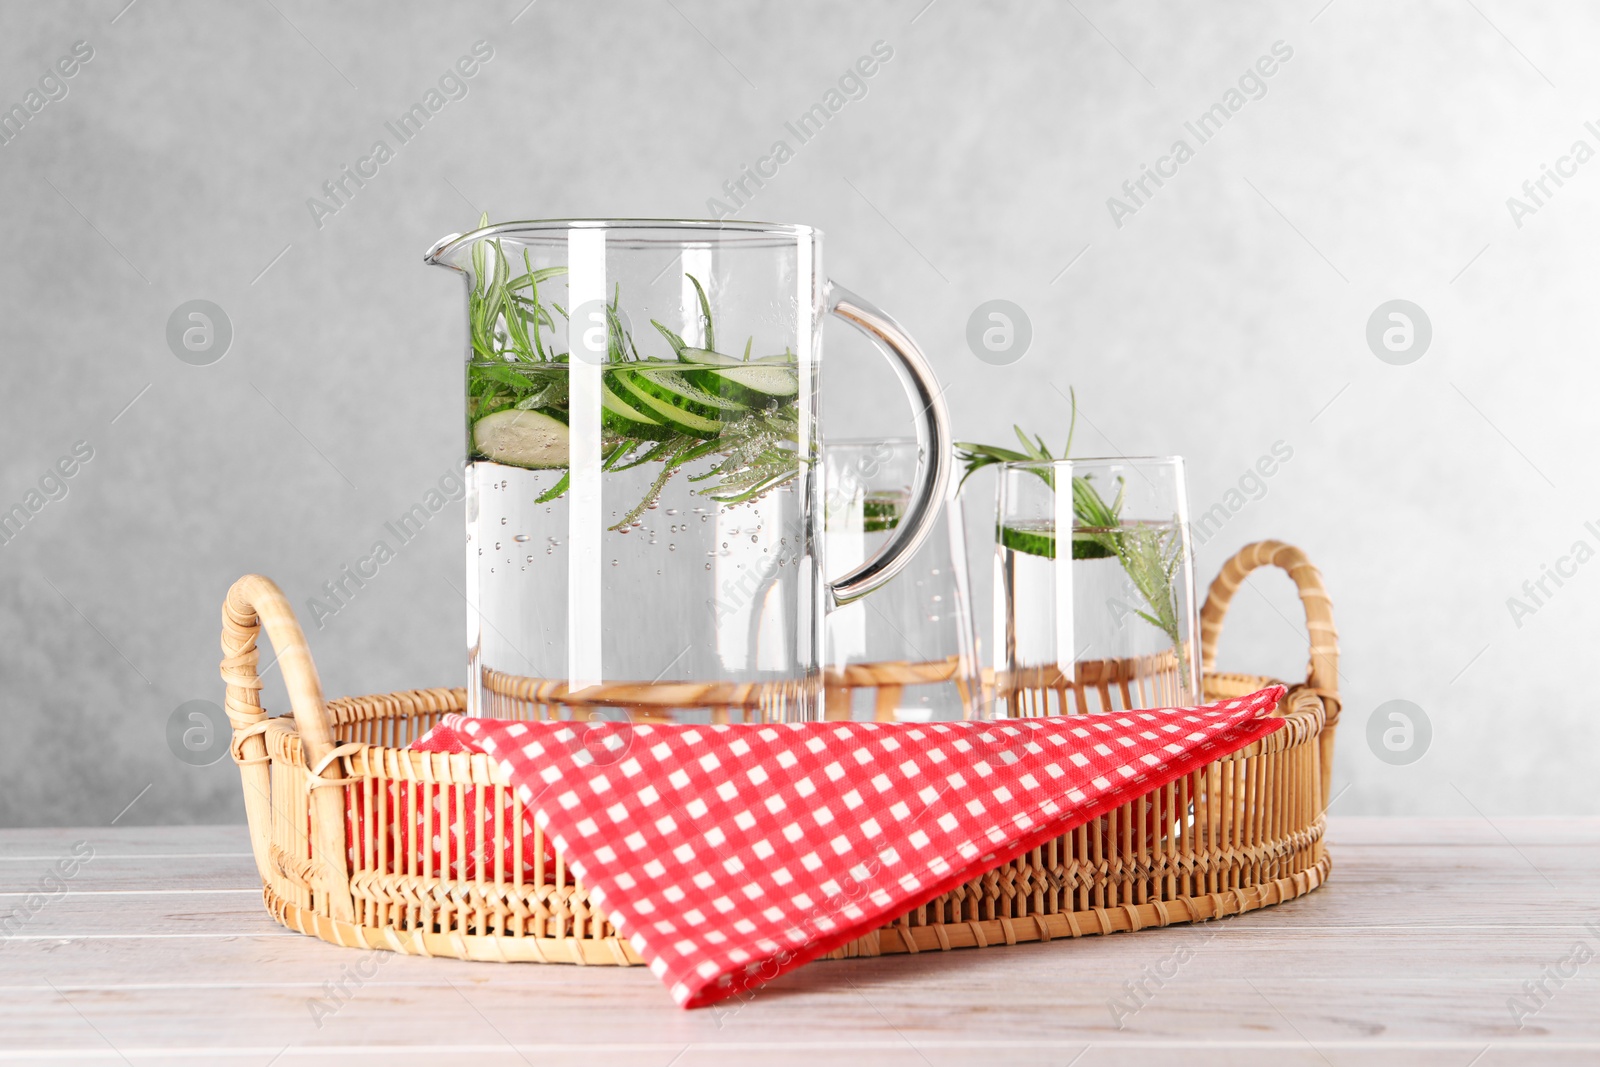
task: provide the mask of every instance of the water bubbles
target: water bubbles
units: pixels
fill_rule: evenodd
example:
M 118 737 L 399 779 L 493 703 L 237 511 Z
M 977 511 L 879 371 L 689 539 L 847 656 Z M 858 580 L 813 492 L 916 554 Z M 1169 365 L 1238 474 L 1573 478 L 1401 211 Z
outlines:
M 615 567 L 619 566 L 619 561 L 614 558 L 611 562 L 611 566 Z
M 669 551 L 675 551 L 675 544 L 669 543 L 668 548 Z
M 508 517 L 502 515 L 500 522 L 502 526 L 507 525 L 508 521 Z
M 523 533 L 514 535 L 513 540 L 518 543 L 525 543 L 531 539 L 531 535 Z
M 705 565 L 705 569 L 708 571 L 712 569 L 712 565 L 709 561 Z
M 494 547 L 497 552 L 501 550 L 502 546 L 500 542 L 496 542 Z

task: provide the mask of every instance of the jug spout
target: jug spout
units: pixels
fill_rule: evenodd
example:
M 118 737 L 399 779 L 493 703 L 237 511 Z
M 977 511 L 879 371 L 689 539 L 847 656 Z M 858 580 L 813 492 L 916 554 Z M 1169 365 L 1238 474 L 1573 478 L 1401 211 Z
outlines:
M 509 279 L 511 263 L 507 260 L 507 249 L 501 246 L 503 240 L 510 248 L 513 261 L 521 244 L 518 231 L 524 224 L 515 223 L 491 225 L 486 214 L 480 218 L 478 227 L 466 233 L 449 234 L 435 242 L 423 256 L 427 264 L 448 268 L 466 275 L 469 285 L 476 290 L 486 290 L 493 286 L 496 280 L 505 281 Z
M 452 254 L 461 247 L 458 243 L 463 235 L 459 233 L 453 233 L 443 237 L 434 243 L 424 255 L 424 261 L 429 264 L 459 270 L 465 270 L 463 266 L 455 261 Z
M 486 265 L 481 250 L 483 240 L 498 235 L 499 231 L 516 229 L 514 225 L 491 226 L 488 214 L 483 212 L 478 221 L 477 228 L 466 234 L 458 233 L 449 234 L 435 242 L 424 255 L 424 261 L 429 264 L 453 269 L 468 275 L 470 281 L 476 284 Z

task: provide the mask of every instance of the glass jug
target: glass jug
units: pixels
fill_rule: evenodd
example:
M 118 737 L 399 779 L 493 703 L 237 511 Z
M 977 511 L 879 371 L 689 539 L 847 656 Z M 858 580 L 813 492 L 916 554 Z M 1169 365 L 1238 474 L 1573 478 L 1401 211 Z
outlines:
M 811 227 L 730 221 L 558 220 L 498 224 L 440 240 L 425 260 L 465 274 L 469 339 L 465 354 L 469 709 L 498 717 L 628 718 L 688 721 L 789 721 L 821 718 L 824 613 L 884 585 L 910 560 L 932 530 L 948 480 L 950 446 L 945 408 L 926 362 L 912 339 L 885 313 L 824 279 L 821 233 Z M 825 311 L 851 322 L 890 354 L 915 408 L 920 456 L 903 519 L 877 553 L 830 583 L 820 561 L 823 490 L 816 409 Z

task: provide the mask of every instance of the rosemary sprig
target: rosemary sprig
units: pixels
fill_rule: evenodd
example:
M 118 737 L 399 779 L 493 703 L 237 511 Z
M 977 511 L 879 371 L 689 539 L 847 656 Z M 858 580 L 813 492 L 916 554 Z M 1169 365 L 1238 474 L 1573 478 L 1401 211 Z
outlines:
M 1108 503 L 1087 476 L 1072 477 L 1073 528 L 1069 533 L 1072 560 L 1115 557 L 1148 610 L 1133 609 L 1133 614 L 1161 631 L 1174 646 L 1184 687 L 1190 684 L 1188 659 L 1184 652 L 1177 600 L 1176 580 L 1183 556 L 1182 531 L 1137 522 L 1125 523 L 1121 517 L 1126 487 L 1119 475 L 1115 497 Z M 1013 427 L 1023 451 L 968 442 L 957 442 L 957 458 L 966 466 L 962 482 L 978 471 L 997 463 L 1030 462 L 1044 465 L 1069 458 L 1076 420 L 1075 390 L 1070 392 L 1071 416 L 1067 440 L 1060 457 L 1053 456 L 1041 436 L 1031 438 L 1018 426 Z M 1034 471 L 1054 491 L 1053 469 L 1043 465 Z M 1050 556 L 1054 559 L 1061 531 L 1048 542 Z M 1014 538 L 1007 542 L 1016 548 L 1033 540 Z M 1003 529 L 996 534 L 1006 541 Z
M 1123 569 L 1151 611 L 1134 610 L 1134 614 L 1164 632 L 1177 651 L 1184 684 L 1188 684 L 1187 660 L 1183 653 L 1176 598 L 1175 580 L 1182 558 L 1182 542 L 1179 530 L 1138 524 L 1124 529 L 1117 537 L 1116 552 Z
M 555 351 L 560 334 L 555 315 L 567 320 L 567 310 L 541 293 L 541 284 L 566 273 L 566 267 L 535 268 L 526 248 L 522 254 L 523 273 L 515 275 L 499 240 L 481 240 L 471 250 L 475 282 L 469 297 L 470 336 L 473 354 L 468 366 L 468 416 L 474 421 L 507 409 L 538 410 L 565 424 L 570 403 L 568 375 L 569 355 Z M 656 502 L 674 472 L 691 463 L 714 456 L 717 462 L 689 480 L 711 483 L 698 492 L 724 505 L 745 503 L 795 478 L 799 472 L 797 411 L 792 400 L 767 409 L 756 407 L 728 419 L 708 441 L 671 426 L 646 440 L 607 428 L 602 435 L 603 471 L 616 473 L 657 462 L 663 466 L 643 498 L 611 530 L 625 530 Z M 693 347 L 670 328 L 652 320 L 677 358 L 716 362 L 727 358 L 716 352 L 716 332 L 708 295 L 699 278 L 687 275 L 698 296 L 702 350 Z M 607 305 L 608 365 L 644 361 L 620 311 L 620 285 Z M 564 470 L 560 479 L 536 499 L 541 504 L 560 498 L 570 487 L 570 472 Z M 745 344 L 743 362 L 749 362 L 754 337 Z M 478 228 L 490 224 L 484 214 Z
M 1023 447 L 1023 451 L 971 442 L 955 442 L 957 457 L 966 467 L 957 489 L 976 472 L 994 464 L 1030 461 L 1047 464 L 1058 458 L 1052 456 L 1042 437 L 1029 438 L 1019 426 L 1013 426 L 1014 431 Z M 1060 459 L 1068 459 L 1075 433 L 1076 415 L 1075 389 L 1069 387 L 1070 415 L 1068 434 Z M 1036 472 L 1053 488 L 1053 474 L 1047 469 Z

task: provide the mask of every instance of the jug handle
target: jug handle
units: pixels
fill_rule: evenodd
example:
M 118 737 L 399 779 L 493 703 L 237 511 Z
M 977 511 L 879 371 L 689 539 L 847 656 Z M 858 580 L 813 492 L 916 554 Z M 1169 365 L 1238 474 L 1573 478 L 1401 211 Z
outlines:
M 901 381 L 917 410 L 916 430 L 920 456 L 910 500 L 900 522 L 876 554 L 830 584 L 831 603 L 836 606 L 849 603 L 886 584 L 906 566 L 932 532 L 947 491 L 952 460 L 948 412 L 933 373 L 919 347 L 893 318 L 862 298 L 829 281 L 825 296 L 827 310 L 857 328 L 890 355 Z

